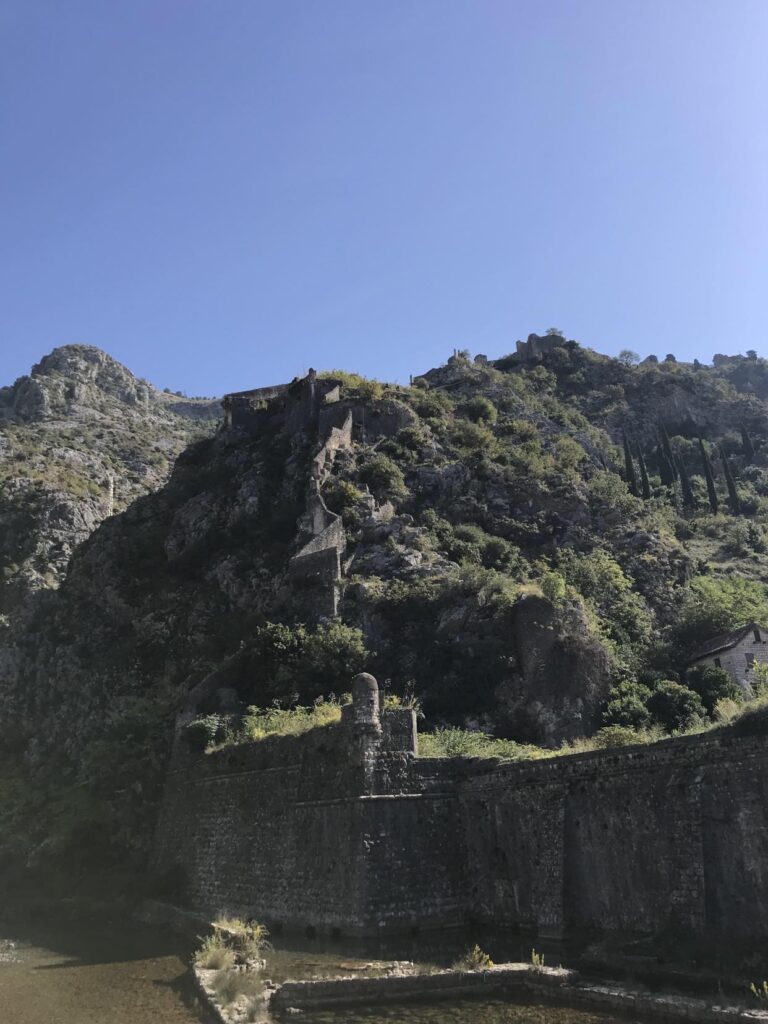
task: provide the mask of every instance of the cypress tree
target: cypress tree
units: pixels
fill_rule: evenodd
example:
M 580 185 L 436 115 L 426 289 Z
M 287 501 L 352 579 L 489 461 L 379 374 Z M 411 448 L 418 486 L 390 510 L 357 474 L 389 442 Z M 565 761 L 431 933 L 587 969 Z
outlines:
M 673 486 L 675 481 L 674 473 L 660 442 L 657 446 L 656 455 L 661 481 L 664 486 Z
M 641 480 L 642 496 L 645 501 L 649 500 L 651 496 L 650 484 L 646 466 L 642 452 L 638 444 L 637 451 Z
M 677 482 L 677 470 L 668 435 L 663 423 L 659 423 L 659 430 L 662 448 L 669 464 L 673 478 L 673 482 Z
M 734 515 L 740 514 L 740 502 L 735 482 L 731 472 L 725 452 L 721 446 L 720 451 L 721 458 L 723 463 L 731 510 Z
M 699 442 L 707 488 L 710 507 L 712 512 L 716 514 L 719 506 L 714 480 L 712 468 L 710 460 L 702 439 L 699 437 Z
M 625 476 L 630 492 L 638 498 L 639 494 L 635 470 L 630 447 L 625 431 L 623 434 L 623 441 L 625 461 Z
M 750 437 L 743 423 L 741 426 L 742 450 L 746 465 L 753 461 L 755 454 L 755 449 Z
M 682 497 L 682 502 L 684 507 L 690 509 L 695 509 L 697 504 L 683 460 L 679 455 L 677 461 Z

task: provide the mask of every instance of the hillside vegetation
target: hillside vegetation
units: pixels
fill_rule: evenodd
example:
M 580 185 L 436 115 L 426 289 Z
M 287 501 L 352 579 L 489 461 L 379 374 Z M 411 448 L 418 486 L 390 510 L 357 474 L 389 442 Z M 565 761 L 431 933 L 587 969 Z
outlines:
M 351 449 L 339 452 L 322 492 L 327 506 L 342 517 L 346 535 L 338 619 L 318 621 L 289 579 L 288 563 L 299 547 L 310 463 L 318 438 L 275 431 L 257 437 L 229 429 L 198 440 L 182 451 L 167 483 L 102 523 L 77 549 L 61 587 L 19 604 L 0 637 L 0 709 L 6 762 L 17 787 L 5 831 L 29 858 L 72 857 L 96 834 L 101 862 L 144 858 L 175 714 L 199 691 L 207 696 L 195 707 L 214 744 L 297 707 L 334 707 L 356 670 L 372 670 L 390 697 L 418 702 L 433 750 L 479 751 L 456 730 L 469 730 L 504 741 L 495 751 L 553 750 L 604 730 L 602 742 L 641 730 L 660 735 L 732 718 L 741 697 L 725 677 L 684 672 L 689 655 L 704 639 L 753 619 L 768 622 L 768 405 L 768 363 L 753 354 L 719 360 L 716 366 L 609 358 L 560 338 L 552 351 L 529 363 L 511 356 L 486 364 L 459 354 L 405 388 L 334 371 L 343 399 L 363 410 Z M 52 788 L 29 822 L 23 777 Z M 18 411 L 6 434 L 21 428 Z M 96 430 L 118 429 L 108 418 Z

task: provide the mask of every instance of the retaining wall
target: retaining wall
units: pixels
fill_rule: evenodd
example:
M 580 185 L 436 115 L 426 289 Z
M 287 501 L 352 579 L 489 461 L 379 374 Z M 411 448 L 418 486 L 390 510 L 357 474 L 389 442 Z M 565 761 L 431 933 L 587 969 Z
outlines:
M 179 754 L 168 779 L 157 835 L 157 866 L 184 868 L 189 906 L 207 913 L 234 912 L 288 925 L 370 934 L 478 920 L 556 935 L 582 927 L 653 934 L 674 927 L 691 934 L 760 941 L 768 932 L 768 739 L 723 733 L 672 740 L 649 746 L 518 763 L 415 758 L 412 712 L 383 713 L 381 734 L 360 734 L 351 721 L 297 737 L 242 745 L 193 759 Z

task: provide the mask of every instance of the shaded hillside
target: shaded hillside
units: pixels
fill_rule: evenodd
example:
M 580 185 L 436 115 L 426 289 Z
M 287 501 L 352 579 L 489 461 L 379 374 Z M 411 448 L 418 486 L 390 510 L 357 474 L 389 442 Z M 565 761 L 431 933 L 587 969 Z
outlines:
M 59 586 L 73 550 L 107 515 L 124 510 L 136 497 L 156 489 L 165 481 L 177 454 L 195 437 L 212 431 L 221 411 L 216 400 L 190 400 L 156 390 L 99 349 L 90 346 L 71 345 L 56 349 L 10 387 L 0 388 L 0 614 L 9 612 L 31 591 Z
M 142 856 L 176 711 L 216 716 L 233 727 L 248 705 L 307 703 L 340 690 L 359 667 L 373 671 L 391 694 L 419 698 L 428 726 L 454 724 L 550 746 L 593 732 L 607 722 L 675 728 L 715 708 L 686 684 L 683 666 L 696 643 L 739 622 L 768 615 L 765 595 L 768 474 L 768 408 L 754 385 L 766 363 L 747 359 L 714 368 L 665 362 L 632 366 L 563 341 L 532 362 L 473 363 L 460 354 L 403 389 L 333 372 L 328 423 L 352 419 L 351 438 L 315 471 L 325 421 L 294 416 L 291 389 L 259 411 L 256 434 L 234 427 L 192 444 L 180 457 L 167 484 L 102 524 L 76 552 L 61 590 L 39 595 L 11 619 L 0 652 L 4 744 L 37 770 L 70 779 L 80 801 L 70 820 L 90 823 L 115 854 L 127 846 Z M 343 527 L 339 579 L 296 577 L 294 556 L 305 549 L 319 499 L 325 526 L 337 514 Z M 321 620 L 315 587 L 334 586 L 338 618 Z M 718 512 L 711 510 L 702 451 L 707 455 Z

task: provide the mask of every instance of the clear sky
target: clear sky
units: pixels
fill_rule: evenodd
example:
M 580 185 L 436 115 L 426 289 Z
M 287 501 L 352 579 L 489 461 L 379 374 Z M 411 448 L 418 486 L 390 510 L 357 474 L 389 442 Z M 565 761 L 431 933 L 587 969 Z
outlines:
M 713 353 L 768 349 L 768 1 L 754 0 L 1 0 L 0 19 L 0 383 L 10 382 L 53 346 L 69 343 L 95 344 L 160 386 L 206 395 L 285 380 L 308 369 L 341 367 L 397 381 L 444 361 L 455 346 L 500 357 L 530 332 L 554 326 L 602 352 L 635 351 L 710 361 Z

